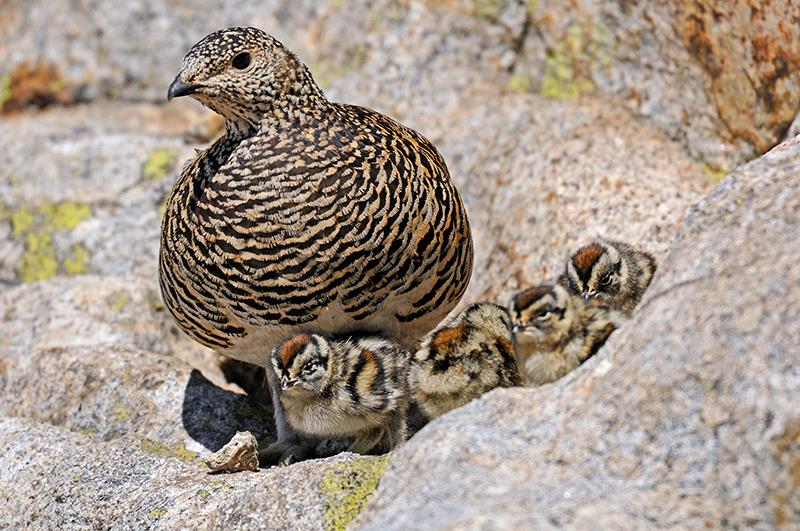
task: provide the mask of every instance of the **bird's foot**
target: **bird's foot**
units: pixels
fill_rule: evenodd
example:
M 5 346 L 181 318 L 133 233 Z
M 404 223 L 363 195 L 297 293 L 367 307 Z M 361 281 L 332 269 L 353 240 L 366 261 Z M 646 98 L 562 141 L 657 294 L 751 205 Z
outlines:
M 259 463 L 261 467 L 284 466 L 288 466 L 294 463 L 313 457 L 314 442 L 297 439 L 290 439 L 285 441 L 278 441 L 259 451 Z

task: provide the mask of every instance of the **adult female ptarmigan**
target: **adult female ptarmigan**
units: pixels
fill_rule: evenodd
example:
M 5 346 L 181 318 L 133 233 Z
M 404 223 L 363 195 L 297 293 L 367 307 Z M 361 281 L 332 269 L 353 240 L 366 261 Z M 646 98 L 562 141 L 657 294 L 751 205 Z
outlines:
M 162 227 L 160 258 L 160 281 L 164 302 L 180 326 L 196 340 L 234 358 L 266 367 L 276 411 L 278 440 L 262 458 L 267 461 L 303 456 L 303 447 L 284 419 L 269 353 L 279 343 L 297 332 L 340 335 L 355 332 L 378 332 L 411 348 L 457 304 L 468 284 L 472 266 L 472 242 L 466 213 L 440 154 L 425 137 L 370 109 L 330 102 L 315 83 L 307 67 L 277 40 L 255 28 L 231 28 L 212 33 L 194 46 L 185 57 L 181 71 L 169 88 L 168 98 L 189 95 L 226 118 L 226 134 L 198 156 L 183 170 L 168 200 Z

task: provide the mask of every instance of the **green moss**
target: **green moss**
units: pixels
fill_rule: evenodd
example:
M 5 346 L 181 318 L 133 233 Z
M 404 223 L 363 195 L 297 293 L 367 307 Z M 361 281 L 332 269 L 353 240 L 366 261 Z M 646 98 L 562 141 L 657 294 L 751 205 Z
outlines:
M 130 301 L 130 300 L 126 292 L 116 292 L 111 298 L 109 302 L 110 308 L 114 311 L 118 313 L 122 312 L 126 308 Z
M 155 519 L 159 519 L 165 515 L 167 514 L 167 509 L 162 507 L 160 507 L 150 511 L 147 515 L 148 518 Z
M 540 92 L 546 97 L 562 99 L 569 99 L 595 90 L 595 85 L 592 79 L 592 69 L 598 66 L 608 67 L 610 60 L 609 50 L 613 47 L 613 34 L 601 21 L 591 21 L 584 23 L 577 23 L 568 27 L 566 34 L 547 54 Z
M 327 470 L 320 484 L 320 488 L 328 503 L 324 517 L 326 529 L 330 531 L 343 531 L 360 513 L 364 508 L 368 500 L 376 488 L 388 462 L 388 456 L 381 457 L 364 457 L 348 462 L 335 464 Z
M 0 111 L 2 111 L 5 104 L 11 97 L 11 74 L 5 74 L 0 77 Z
M 152 152 L 144 163 L 141 172 L 143 178 L 150 180 L 158 180 L 163 178 L 173 170 L 177 161 L 178 154 L 178 150 L 173 148 L 162 148 Z
M 727 176 L 727 172 L 724 170 L 716 167 L 705 161 L 702 164 L 703 171 L 712 183 L 719 183 Z
M 63 202 L 61 203 L 47 203 L 40 205 L 39 210 L 45 219 L 44 223 L 46 228 L 65 231 L 72 230 L 77 227 L 79 223 L 90 217 L 92 211 L 89 205 L 73 202 Z
M 202 489 L 197 492 L 197 495 L 203 498 L 210 496 L 210 492 L 208 490 Z
M 127 420 L 130 416 L 130 411 L 124 405 L 118 404 L 114 409 L 113 418 L 117 421 L 123 421 Z
M 87 248 L 81 243 L 76 243 L 69 248 L 63 262 L 64 271 L 68 274 L 73 275 L 87 273 L 89 269 L 89 264 L 91 260 L 91 254 Z
M 17 267 L 17 273 L 23 282 L 33 282 L 52 278 L 58 272 L 58 263 L 52 235 L 49 231 L 29 233 L 25 238 L 25 250 Z
M 197 458 L 197 454 L 185 448 L 185 446 L 179 444 L 172 447 L 170 447 L 158 441 L 143 438 L 139 440 L 140 450 L 145 453 L 161 457 L 166 457 L 175 458 L 189 462 L 193 462 Z

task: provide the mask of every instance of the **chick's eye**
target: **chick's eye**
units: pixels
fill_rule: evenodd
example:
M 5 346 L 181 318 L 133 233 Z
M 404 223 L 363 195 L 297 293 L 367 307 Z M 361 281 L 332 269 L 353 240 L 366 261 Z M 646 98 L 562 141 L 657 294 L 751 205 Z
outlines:
M 251 63 L 251 54 L 247 52 L 243 52 L 236 55 L 233 59 L 232 64 L 234 68 L 242 70 L 247 68 Z
M 312 372 L 314 370 L 314 366 L 312 363 L 308 363 L 303 367 L 302 371 L 304 374 L 308 374 Z
M 609 273 L 607 274 L 605 274 L 601 279 L 601 285 L 606 286 L 610 284 L 611 282 L 611 274 Z
M 538 319 L 542 319 L 546 318 L 549 314 L 550 313 L 549 310 L 543 309 L 539 311 L 538 311 L 536 315 Z

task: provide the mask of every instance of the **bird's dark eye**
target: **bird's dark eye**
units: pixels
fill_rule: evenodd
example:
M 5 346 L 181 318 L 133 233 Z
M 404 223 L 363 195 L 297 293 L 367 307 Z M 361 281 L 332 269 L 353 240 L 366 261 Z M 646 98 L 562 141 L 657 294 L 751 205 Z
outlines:
M 603 286 L 608 286 L 611 282 L 611 274 L 607 272 L 601 279 L 600 285 Z
M 542 319 L 546 318 L 549 314 L 550 313 L 548 309 L 540 309 L 536 314 L 536 315 L 538 319 Z
M 311 373 L 314 369 L 314 364 L 309 362 L 303 366 L 302 372 L 306 374 L 307 374 Z
M 237 69 L 243 70 L 247 68 L 251 63 L 251 57 L 250 53 L 246 52 L 241 52 L 234 57 L 232 63 L 233 67 Z

